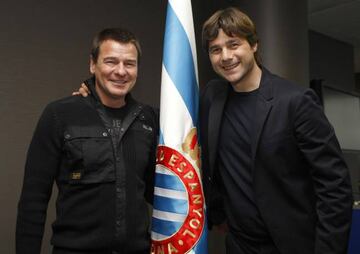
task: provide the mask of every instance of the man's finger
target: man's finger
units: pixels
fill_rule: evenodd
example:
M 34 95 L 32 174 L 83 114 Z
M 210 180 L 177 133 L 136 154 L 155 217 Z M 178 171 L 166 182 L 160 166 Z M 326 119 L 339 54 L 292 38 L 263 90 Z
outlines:
M 86 87 L 85 83 L 83 83 L 81 84 L 81 88 L 83 88 L 89 95 L 91 93 L 87 86 Z

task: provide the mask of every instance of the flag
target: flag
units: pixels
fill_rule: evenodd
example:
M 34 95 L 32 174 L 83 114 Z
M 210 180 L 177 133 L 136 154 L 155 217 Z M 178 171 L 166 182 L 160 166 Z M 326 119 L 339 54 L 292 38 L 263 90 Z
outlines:
M 199 91 L 195 37 L 191 4 L 191 0 L 168 0 L 163 55 L 160 112 L 160 132 L 159 145 L 157 151 L 157 160 L 155 179 L 151 237 L 152 239 L 151 252 L 155 254 L 170 254 L 174 253 L 207 254 L 207 235 L 205 203 L 201 180 L 200 161 L 200 146 L 198 140 L 198 111 Z

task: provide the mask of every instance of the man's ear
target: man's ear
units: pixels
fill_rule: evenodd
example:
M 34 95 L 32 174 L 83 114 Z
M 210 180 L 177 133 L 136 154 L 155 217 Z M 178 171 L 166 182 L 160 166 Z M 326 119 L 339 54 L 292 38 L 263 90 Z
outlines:
M 254 53 L 257 52 L 258 47 L 258 43 L 255 43 L 252 47 L 252 49 Z
M 95 74 L 95 63 L 92 57 L 90 55 L 90 72 L 91 74 Z

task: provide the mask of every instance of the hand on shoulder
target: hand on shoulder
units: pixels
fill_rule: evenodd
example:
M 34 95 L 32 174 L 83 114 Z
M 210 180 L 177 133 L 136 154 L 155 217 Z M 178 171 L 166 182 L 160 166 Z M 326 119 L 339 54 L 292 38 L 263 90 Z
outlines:
M 82 83 L 79 88 L 78 91 L 74 91 L 72 94 L 73 96 L 77 96 L 82 95 L 80 96 L 86 97 L 90 94 L 90 90 L 88 88 L 85 83 Z

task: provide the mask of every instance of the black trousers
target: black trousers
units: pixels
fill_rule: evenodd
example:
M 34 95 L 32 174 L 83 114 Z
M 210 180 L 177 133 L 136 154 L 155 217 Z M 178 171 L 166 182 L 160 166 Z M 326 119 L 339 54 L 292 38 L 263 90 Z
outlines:
M 226 254 L 281 254 L 278 250 L 272 240 L 264 241 L 250 241 L 249 239 L 245 239 L 235 235 L 230 232 L 229 232 L 226 237 Z

